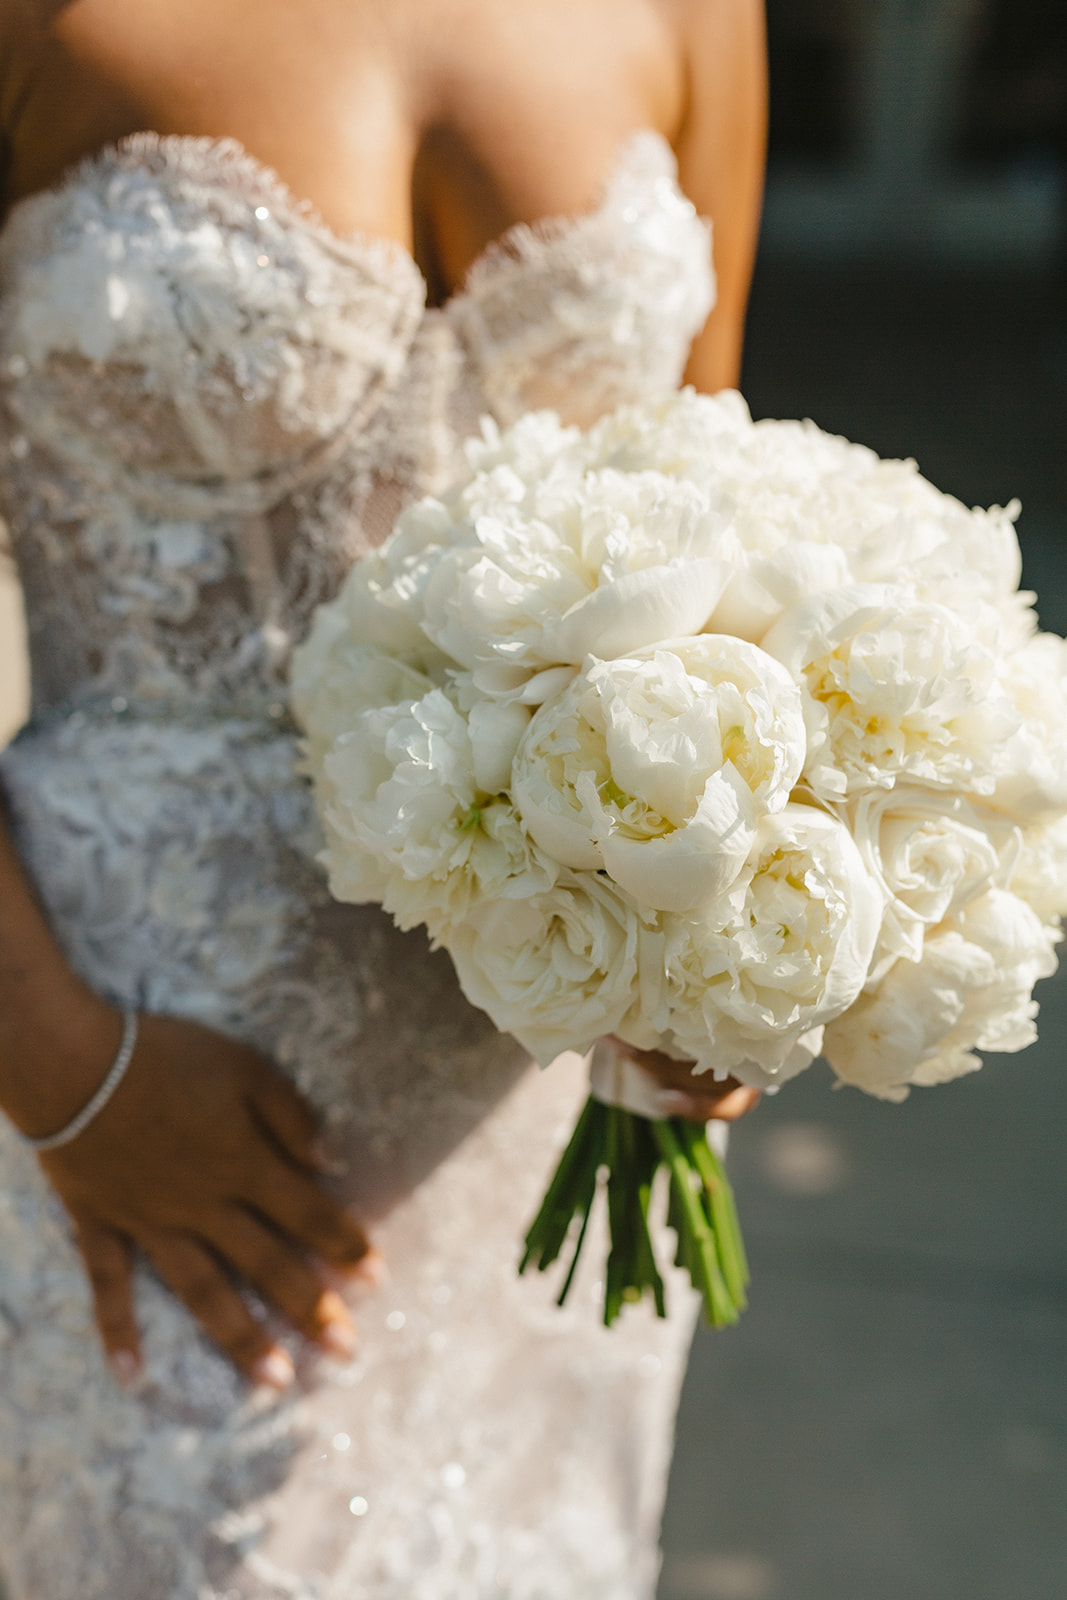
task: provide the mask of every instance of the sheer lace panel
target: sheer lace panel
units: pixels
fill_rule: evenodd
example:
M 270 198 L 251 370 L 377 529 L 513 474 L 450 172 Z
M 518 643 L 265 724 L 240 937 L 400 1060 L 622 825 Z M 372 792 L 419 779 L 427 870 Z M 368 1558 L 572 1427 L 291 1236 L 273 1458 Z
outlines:
M 97 698 L 261 711 L 281 701 L 287 649 L 356 554 L 385 536 L 398 506 L 462 470 L 462 442 L 486 411 L 505 423 L 530 406 L 552 404 L 577 421 L 651 388 L 672 388 L 713 296 L 707 229 L 677 190 L 671 153 L 659 136 L 643 132 L 626 143 L 599 205 L 589 215 L 512 231 L 477 264 L 463 290 L 440 311 L 425 311 L 425 286 L 409 254 L 391 243 L 332 234 L 265 169 L 229 141 L 139 136 L 81 166 L 60 187 L 18 205 L 0 239 L 0 384 L 5 446 L 0 485 L 30 604 L 35 710 Z

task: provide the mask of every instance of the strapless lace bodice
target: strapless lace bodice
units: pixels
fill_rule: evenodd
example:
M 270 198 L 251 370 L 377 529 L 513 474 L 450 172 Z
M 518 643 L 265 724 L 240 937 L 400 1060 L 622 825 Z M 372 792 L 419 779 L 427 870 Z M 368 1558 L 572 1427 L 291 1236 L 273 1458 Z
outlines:
M 517 1245 L 586 1091 L 582 1062 L 566 1057 L 542 1074 L 462 998 L 447 958 L 373 908 L 333 904 L 314 856 L 318 837 L 285 706 L 288 651 L 355 557 L 384 537 L 399 506 L 453 477 L 483 413 L 504 422 L 537 405 L 585 422 L 618 402 L 674 385 L 713 295 L 707 229 L 679 192 L 668 146 L 645 132 L 627 142 L 599 203 L 587 216 L 508 232 L 445 308 L 430 310 L 414 260 L 393 245 L 334 236 L 232 143 L 140 136 L 87 162 L 57 189 L 19 204 L 0 238 L 0 495 L 27 595 L 34 717 L 0 762 L 17 842 L 69 959 L 91 985 L 123 1004 L 191 1017 L 256 1044 L 301 1085 L 349 1161 L 337 1191 L 358 1206 L 390 1266 L 388 1289 L 360 1310 L 362 1349 L 354 1362 L 317 1371 L 302 1363 L 299 1388 L 280 1406 L 263 1409 L 150 1271 L 137 1271 L 147 1371 L 134 1393 L 119 1393 L 101 1359 L 81 1266 L 39 1166 L 0 1117 L 0 1590 L 24 1600 L 650 1600 L 674 1406 L 693 1314 L 691 1293 L 674 1281 L 674 1322 L 635 1307 L 610 1334 L 598 1325 L 599 1285 L 581 1279 L 561 1312 L 549 1281 L 516 1275 Z
M 28 596 L 35 713 L 86 698 L 266 709 L 281 702 L 287 649 L 355 556 L 385 535 L 399 503 L 437 488 L 463 468 L 461 444 L 486 411 L 505 424 L 528 409 L 549 405 L 582 422 L 627 399 L 675 386 L 713 295 L 707 228 L 678 190 L 670 148 L 647 131 L 626 142 L 599 204 L 588 215 L 513 229 L 478 260 L 462 289 L 440 310 L 426 309 L 425 284 L 410 255 L 388 242 L 334 235 L 234 142 L 140 135 L 82 165 L 60 187 L 17 205 L 0 240 L 0 402 L 5 413 L 0 490 Z

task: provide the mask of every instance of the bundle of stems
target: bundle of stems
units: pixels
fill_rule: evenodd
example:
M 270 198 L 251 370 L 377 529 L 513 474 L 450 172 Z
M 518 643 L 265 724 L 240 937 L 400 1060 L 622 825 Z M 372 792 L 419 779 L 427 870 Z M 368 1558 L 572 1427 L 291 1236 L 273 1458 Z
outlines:
M 558 1301 L 561 1306 L 570 1291 L 598 1189 L 605 1189 L 611 1242 L 605 1275 L 604 1322 L 610 1327 L 626 1302 L 637 1302 L 649 1290 L 659 1316 L 666 1316 L 665 1286 L 656 1262 L 649 1225 L 649 1210 L 657 1171 L 663 1166 L 668 1172 L 667 1222 L 677 1235 L 676 1264 L 685 1268 L 701 1296 L 707 1321 L 717 1327 L 735 1322 L 746 1305 L 745 1290 L 749 1276 L 733 1195 L 720 1161 L 700 1125 L 681 1118 L 652 1120 L 589 1097 L 550 1184 L 542 1205 L 527 1234 L 520 1273 L 535 1265 L 542 1272 L 556 1261 L 574 1235 L 573 1251 Z

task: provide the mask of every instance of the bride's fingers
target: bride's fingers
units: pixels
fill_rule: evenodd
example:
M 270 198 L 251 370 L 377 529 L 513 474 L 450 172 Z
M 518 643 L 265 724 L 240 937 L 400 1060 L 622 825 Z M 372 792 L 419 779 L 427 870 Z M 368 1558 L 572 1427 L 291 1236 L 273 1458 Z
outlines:
M 333 1267 L 360 1275 L 370 1275 L 378 1259 L 358 1221 L 313 1180 L 279 1160 L 262 1166 L 245 1200 L 305 1249 Z
M 751 1111 L 760 1101 L 760 1091 L 742 1085 L 733 1076 L 719 1081 L 706 1074 L 694 1073 L 694 1062 L 674 1059 L 659 1051 L 644 1051 L 616 1039 L 616 1044 L 660 1085 L 660 1104 L 663 1114 L 704 1122 L 711 1120 L 734 1121 Z
M 291 1385 L 295 1373 L 289 1355 L 271 1339 L 210 1251 L 193 1239 L 178 1235 L 161 1235 L 144 1241 L 144 1248 L 169 1286 L 199 1321 L 208 1335 L 240 1370 L 255 1383 L 281 1390 Z
M 260 1119 L 279 1146 L 300 1165 L 313 1169 L 323 1167 L 323 1158 L 318 1147 L 318 1125 L 314 1112 L 300 1093 L 277 1071 L 264 1064 L 252 1087 L 252 1105 Z
M 759 1090 L 745 1087 L 737 1087 L 715 1097 L 704 1097 L 698 1094 L 670 1091 L 664 1095 L 664 1101 L 672 1103 L 664 1107 L 672 1114 L 703 1122 L 714 1120 L 732 1122 L 745 1115 L 757 1105 L 761 1097 Z
M 337 1292 L 325 1286 L 311 1265 L 300 1256 L 291 1244 L 251 1214 L 234 1208 L 212 1239 L 222 1254 L 267 1301 L 278 1309 L 301 1333 L 338 1357 L 350 1359 L 356 1348 L 355 1328 L 347 1308 Z
M 127 1239 L 88 1214 L 75 1215 L 76 1241 L 87 1271 L 93 1295 L 95 1315 L 105 1352 L 117 1381 L 124 1387 L 135 1379 L 141 1368 L 140 1342 L 133 1302 L 131 1245 Z

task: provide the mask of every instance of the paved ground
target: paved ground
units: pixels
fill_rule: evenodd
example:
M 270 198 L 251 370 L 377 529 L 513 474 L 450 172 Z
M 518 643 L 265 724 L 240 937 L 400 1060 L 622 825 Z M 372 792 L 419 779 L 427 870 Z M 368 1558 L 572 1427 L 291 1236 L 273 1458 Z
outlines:
M 1041 1042 L 1022 1056 L 993 1058 L 976 1077 L 886 1107 L 850 1090 L 835 1095 L 818 1068 L 768 1102 L 735 1134 L 731 1159 L 754 1270 L 753 1305 L 739 1329 L 698 1336 L 687 1385 L 667 1515 L 661 1600 L 1062 1600 L 1067 1593 L 1067 1173 L 1061 1144 L 1067 1124 L 1067 977 L 1042 986 Z M 745 388 L 756 415 L 805 415 L 889 454 L 916 455 L 930 478 L 973 504 L 1022 497 L 1025 581 L 1040 591 L 1044 624 L 1067 633 L 1067 337 L 1046 289 L 1020 281 L 934 281 L 867 274 L 809 276 L 764 271 L 754 298 Z

